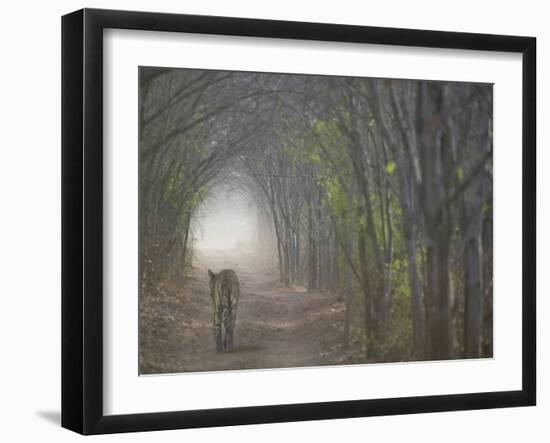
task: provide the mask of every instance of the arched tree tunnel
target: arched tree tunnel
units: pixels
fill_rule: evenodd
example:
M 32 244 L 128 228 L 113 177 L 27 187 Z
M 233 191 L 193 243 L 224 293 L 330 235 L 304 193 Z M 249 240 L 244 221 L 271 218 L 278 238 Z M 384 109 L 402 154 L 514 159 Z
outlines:
M 489 357 L 492 353 L 492 86 L 485 84 L 140 67 L 139 102 L 140 372 L 149 373 L 434 359 Z M 206 269 L 234 268 L 243 284 L 236 331 L 237 348 L 232 355 L 216 355 L 213 350 Z

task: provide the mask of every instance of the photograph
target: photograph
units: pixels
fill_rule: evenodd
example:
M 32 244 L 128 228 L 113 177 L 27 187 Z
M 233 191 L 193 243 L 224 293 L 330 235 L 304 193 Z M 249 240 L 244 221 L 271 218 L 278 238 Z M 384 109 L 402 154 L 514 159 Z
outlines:
M 178 68 L 158 66 L 138 66 L 138 94 L 139 217 L 139 352 L 139 376 L 237 370 L 249 370 L 493 358 L 493 83 L 487 83 Z

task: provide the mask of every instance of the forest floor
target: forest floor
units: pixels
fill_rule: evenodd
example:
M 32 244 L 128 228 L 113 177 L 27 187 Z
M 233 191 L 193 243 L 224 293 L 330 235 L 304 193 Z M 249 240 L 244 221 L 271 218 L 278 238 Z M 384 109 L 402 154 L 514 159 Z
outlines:
M 344 347 L 344 301 L 337 296 L 325 293 L 308 293 L 304 287 L 286 287 L 279 282 L 277 269 L 252 254 L 236 256 L 224 251 L 208 251 L 197 257 L 193 271 L 184 288 L 163 288 L 143 295 L 140 307 L 140 374 L 150 374 L 245 369 L 296 367 L 330 365 L 352 363 L 353 357 Z M 241 283 L 241 295 L 238 303 L 234 351 L 229 353 L 215 352 L 212 322 L 213 310 L 208 284 L 207 267 L 217 272 L 227 268 L 235 270 Z

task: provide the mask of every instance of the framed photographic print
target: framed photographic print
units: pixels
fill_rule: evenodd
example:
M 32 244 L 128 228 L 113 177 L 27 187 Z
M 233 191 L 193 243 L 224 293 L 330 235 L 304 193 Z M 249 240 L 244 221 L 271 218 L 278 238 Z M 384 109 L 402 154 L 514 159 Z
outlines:
M 62 426 L 83 434 L 94 434 L 535 405 L 536 398 L 536 285 L 535 78 L 536 42 L 534 38 L 235 18 L 84 9 L 62 17 L 62 270 Z

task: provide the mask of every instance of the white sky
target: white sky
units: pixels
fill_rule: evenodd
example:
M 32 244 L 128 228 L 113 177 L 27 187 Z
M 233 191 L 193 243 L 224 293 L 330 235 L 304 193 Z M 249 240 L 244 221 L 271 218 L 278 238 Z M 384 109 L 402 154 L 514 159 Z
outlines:
M 211 191 L 211 194 L 199 209 L 193 227 L 193 231 L 195 239 L 195 248 L 200 250 L 211 249 L 226 250 L 236 248 L 247 248 L 252 247 L 257 235 L 257 213 L 255 205 L 252 200 L 246 198 L 240 190 L 222 185 Z

